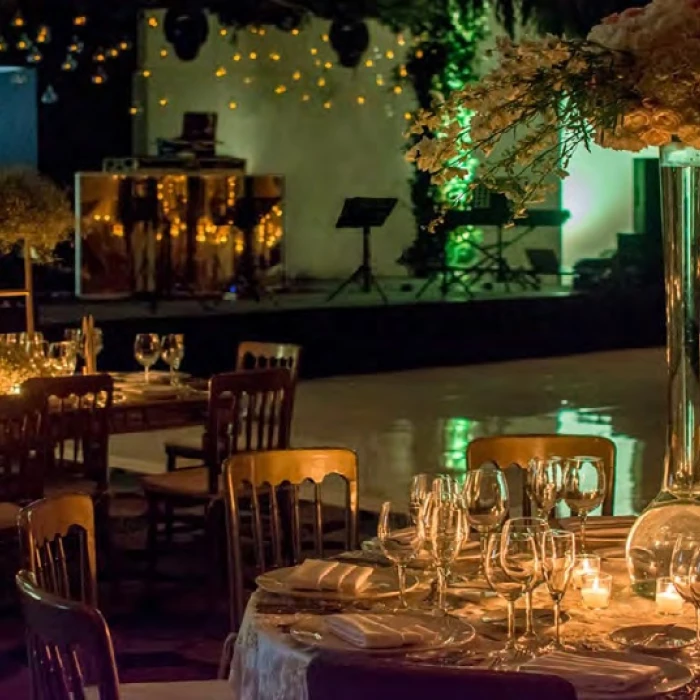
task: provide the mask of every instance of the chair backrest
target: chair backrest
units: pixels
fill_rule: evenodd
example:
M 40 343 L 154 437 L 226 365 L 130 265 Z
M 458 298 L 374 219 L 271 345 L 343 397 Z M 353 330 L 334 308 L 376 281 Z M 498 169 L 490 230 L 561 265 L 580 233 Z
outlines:
M 560 677 L 534 674 L 457 668 L 421 667 L 375 661 L 366 662 L 322 653 L 315 656 L 307 670 L 308 700 L 385 700 L 392 697 L 404 700 L 423 700 L 428 697 L 441 697 L 456 700 L 487 700 L 516 698 L 520 700 L 576 700 L 576 693 L 572 685 Z
M 0 396 L 0 502 L 27 503 L 43 496 L 43 455 L 40 448 L 41 422 L 42 417 L 41 406 L 34 398 L 23 393 L 17 396 Z
M 603 515 L 612 515 L 613 503 L 616 449 L 613 441 L 605 437 L 581 435 L 538 434 L 522 434 L 518 435 L 500 435 L 476 438 L 467 446 L 467 469 L 476 469 L 486 463 L 492 462 L 502 469 L 506 469 L 514 465 L 526 470 L 531 458 L 557 456 L 565 459 L 580 456 L 589 456 L 601 458 L 603 462 L 607 485 L 607 492 L 602 507 Z M 530 502 L 523 488 L 523 509 L 526 515 L 530 513 Z
M 108 456 L 109 422 L 113 396 L 113 379 L 107 374 L 62 376 L 61 377 L 28 379 L 22 386 L 21 390 L 42 403 L 44 416 L 43 445 L 46 462 L 51 465 L 55 476 L 69 475 L 96 482 L 98 493 L 106 491 L 108 486 Z
M 96 605 L 97 601 L 94 509 L 92 499 L 87 494 L 73 494 L 69 493 L 46 498 L 31 504 L 20 512 L 18 522 L 25 566 L 29 569 L 42 589 L 61 597 Z
M 293 381 L 297 380 L 299 373 L 299 365 L 301 350 L 301 346 L 283 343 L 248 341 L 242 341 L 237 348 L 236 370 L 267 369 L 281 367 L 285 368 L 289 371 Z
M 288 371 L 282 368 L 220 374 L 213 376 L 210 382 L 208 421 L 204 442 L 205 458 L 209 471 L 209 493 L 219 493 L 219 476 L 223 460 L 236 453 L 264 450 L 284 449 L 289 445 L 295 386 Z
M 46 592 L 36 585 L 30 572 L 20 571 L 15 579 L 21 600 L 26 628 L 26 638 L 31 684 L 31 697 L 35 700 L 86 700 L 85 685 L 89 684 L 97 687 L 100 700 L 119 700 L 118 677 L 109 629 L 99 610 L 86 604 L 67 600 Z
M 242 537 L 240 511 L 238 501 L 241 495 L 250 500 L 252 507 L 252 537 L 257 574 L 269 569 L 265 546 L 266 538 L 263 523 L 269 522 L 272 567 L 278 568 L 288 563 L 297 563 L 302 557 L 302 526 L 305 514 L 311 514 L 315 556 L 322 557 L 324 553 L 324 505 L 322 501 L 321 485 L 328 476 L 336 475 L 346 483 L 344 517 L 345 549 L 356 548 L 358 508 L 358 469 L 356 453 L 346 449 L 310 449 L 283 450 L 235 455 L 225 462 L 225 493 L 227 512 L 232 614 L 232 629 L 236 629 L 240 622 L 244 604 L 244 583 L 243 570 L 245 562 L 241 546 Z M 300 487 L 307 482 L 311 483 L 312 499 L 301 502 Z M 292 562 L 284 562 L 283 549 L 291 549 Z M 263 502 L 268 504 L 269 516 L 265 518 Z

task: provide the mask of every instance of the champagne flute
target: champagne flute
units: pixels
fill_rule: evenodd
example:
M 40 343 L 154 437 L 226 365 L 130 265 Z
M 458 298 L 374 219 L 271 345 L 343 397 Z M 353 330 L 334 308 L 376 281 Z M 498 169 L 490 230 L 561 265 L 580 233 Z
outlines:
M 480 540 L 480 566 L 477 577 L 483 574 L 488 536 L 501 526 L 507 515 L 509 507 L 509 495 L 507 483 L 502 470 L 491 464 L 487 464 L 469 472 L 464 486 L 463 493 L 468 523 L 478 532 Z
M 145 383 L 149 383 L 149 370 L 158 360 L 160 353 L 160 337 L 156 334 L 148 333 L 146 334 L 137 334 L 135 339 L 134 348 L 134 352 L 137 362 L 144 367 L 144 375 Z
M 671 558 L 670 571 L 670 576 L 677 591 L 682 598 L 694 606 L 696 617 L 696 641 L 694 649 L 686 653 L 696 660 L 700 659 L 700 534 L 695 535 L 680 535 L 676 541 Z
M 576 556 L 575 537 L 573 533 L 558 530 L 543 533 L 541 549 L 541 557 L 543 577 L 553 602 L 555 629 L 555 638 L 550 647 L 552 651 L 564 651 L 568 650 L 561 642 L 561 616 L 560 605 L 570 583 Z
M 464 505 L 459 498 L 447 497 L 445 492 L 439 493 L 434 489 L 426 500 L 424 508 L 423 519 L 425 530 L 425 538 L 437 575 L 437 607 L 440 612 L 447 613 L 446 597 L 447 579 L 450 565 L 455 559 L 461 548 L 465 535 Z
M 414 525 L 418 525 L 420 518 L 420 514 L 430 490 L 431 484 L 429 474 L 421 473 L 413 476 L 411 480 L 410 489 L 409 511 Z
M 488 538 L 484 567 L 486 579 L 491 589 L 505 601 L 507 606 L 507 620 L 508 638 L 505 647 L 495 655 L 505 661 L 509 659 L 514 655 L 517 648 L 515 636 L 515 604 L 522 596 L 525 591 L 523 582 L 512 579 L 508 572 L 512 567 L 512 563 L 509 563 L 510 558 L 516 554 L 518 545 L 517 538 L 510 538 L 511 547 L 516 542 L 514 551 L 509 550 L 509 539 L 501 533 L 493 533 Z
M 54 374 L 60 376 L 68 376 L 75 372 L 77 360 L 77 349 L 74 341 L 62 341 L 49 344 L 47 357 L 49 366 Z
M 168 334 L 162 339 L 161 350 L 161 357 L 165 363 L 170 367 L 170 382 L 172 386 L 179 382 L 176 381 L 176 372 L 179 368 L 185 353 L 184 334 Z
M 399 606 L 404 609 L 408 607 L 405 596 L 406 582 L 406 567 L 411 561 L 415 560 L 423 546 L 424 536 L 424 529 L 419 520 L 415 527 L 405 527 L 405 514 L 398 509 L 389 501 L 383 503 L 380 513 L 377 535 L 381 550 L 387 558 L 396 565 L 399 588 Z
M 571 510 L 580 516 L 581 553 L 586 553 L 586 544 L 585 529 L 587 516 L 593 510 L 602 504 L 605 498 L 607 485 L 603 462 L 599 457 L 579 456 L 566 460 L 563 476 L 562 490 L 564 500 Z
M 558 457 L 550 457 L 548 458 L 534 458 L 529 461 L 527 482 L 529 495 L 537 507 L 537 516 L 546 520 L 562 496 L 562 459 Z
M 542 575 L 540 563 L 541 548 L 544 534 L 550 529 L 545 520 L 538 518 L 522 517 L 512 519 L 506 522 L 503 531 L 505 535 L 520 538 L 527 537 L 532 538 L 536 546 L 536 570 L 525 580 L 526 622 L 526 628 L 521 640 L 528 646 L 536 645 L 538 638 L 534 630 L 533 607 L 533 591 L 542 581 Z

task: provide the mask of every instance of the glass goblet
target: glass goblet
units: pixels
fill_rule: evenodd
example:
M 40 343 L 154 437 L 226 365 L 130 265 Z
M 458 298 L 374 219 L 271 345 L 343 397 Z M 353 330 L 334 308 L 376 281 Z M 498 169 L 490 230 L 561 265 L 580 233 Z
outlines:
M 445 614 L 447 610 L 446 596 L 447 582 L 450 566 L 458 554 L 465 538 L 465 526 L 464 507 L 458 498 L 441 498 L 433 491 L 427 499 L 424 507 L 423 520 L 425 531 L 425 538 L 437 576 L 437 610 Z
M 421 473 L 415 475 L 411 478 L 409 500 L 409 512 L 414 525 L 417 525 L 420 519 L 420 514 L 430 490 L 430 479 L 429 474 Z
M 510 551 L 508 547 L 509 541 L 502 533 L 493 533 L 488 537 L 486 554 L 484 564 L 486 580 L 492 590 L 500 597 L 506 601 L 507 609 L 507 627 L 508 635 L 507 642 L 504 648 L 495 654 L 503 660 L 508 660 L 515 655 L 516 648 L 515 607 L 517 600 L 521 598 L 525 590 L 524 584 L 511 578 L 508 572 L 508 564 L 510 557 L 515 555 L 518 551 Z M 511 545 L 515 541 L 511 538 Z
M 550 646 L 551 650 L 562 651 L 568 650 L 561 642 L 561 602 L 570 584 L 576 557 L 575 537 L 573 533 L 564 531 L 551 530 L 543 533 L 541 548 L 541 558 L 543 577 L 553 603 L 555 630 L 555 638 Z
M 406 582 L 406 568 L 408 564 L 415 560 L 423 546 L 424 534 L 422 523 L 418 522 L 414 527 L 406 527 L 405 515 L 390 502 L 384 502 L 381 508 L 377 534 L 381 550 L 387 558 L 396 565 L 399 589 L 399 603 L 401 608 L 408 608 L 405 596 Z
M 512 518 L 505 523 L 503 530 L 504 534 L 529 537 L 534 540 L 537 550 L 537 567 L 532 576 L 528 576 L 525 587 L 526 615 L 526 629 L 520 639 L 527 646 L 537 645 L 538 638 L 534 630 L 533 601 L 533 593 L 536 587 L 542 582 L 541 559 L 541 549 L 544 533 L 550 529 L 547 523 L 544 519 L 529 517 Z
M 700 660 L 700 535 L 680 535 L 677 539 L 672 552 L 670 567 L 670 577 L 677 591 L 682 598 L 694 606 L 696 618 L 696 643 L 692 650 L 686 650 L 686 654 L 696 661 Z
M 77 349 L 75 343 L 71 341 L 62 341 L 49 344 L 48 351 L 47 360 L 53 374 L 60 376 L 67 376 L 72 375 L 75 371 L 77 360 Z
M 572 512 L 579 514 L 580 522 L 581 554 L 586 552 L 586 535 L 585 531 L 586 519 L 589 513 L 602 504 L 605 498 L 607 486 L 603 460 L 596 457 L 580 456 L 566 460 L 563 474 L 562 487 L 562 496 Z
M 161 345 L 161 357 L 165 363 L 169 366 L 170 372 L 170 381 L 171 385 L 176 385 L 176 372 L 179 368 L 185 354 L 184 334 L 170 334 L 163 337 Z
M 480 541 L 480 566 L 477 577 L 483 574 L 488 535 L 500 527 L 507 516 L 509 505 L 509 495 L 507 483 L 503 471 L 491 464 L 485 464 L 479 468 L 469 472 L 462 492 L 467 513 L 468 524 L 475 529 L 479 535 Z
M 149 383 L 149 370 L 157 361 L 160 355 L 161 346 L 158 334 L 146 333 L 136 335 L 134 346 L 134 354 L 137 362 L 144 367 L 144 377 L 145 383 Z
M 536 516 L 547 520 L 562 495 L 562 479 L 563 471 L 561 458 L 557 457 L 535 458 L 530 460 L 528 467 L 527 489 L 531 500 L 535 503 L 537 511 Z

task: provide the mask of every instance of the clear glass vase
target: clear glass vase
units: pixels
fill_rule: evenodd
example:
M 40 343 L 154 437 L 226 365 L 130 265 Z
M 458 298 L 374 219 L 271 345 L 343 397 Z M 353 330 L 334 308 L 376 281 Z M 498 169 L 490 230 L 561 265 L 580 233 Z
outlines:
M 668 418 L 664 478 L 660 492 L 636 521 L 627 540 L 626 558 L 633 591 L 653 598 L 657 577 L 668 575 L 673 544 L 680 533 L 700 533 L 700 150 L 675 142 L 661 148 L 660 157 L 666 300 L 668 390 Z

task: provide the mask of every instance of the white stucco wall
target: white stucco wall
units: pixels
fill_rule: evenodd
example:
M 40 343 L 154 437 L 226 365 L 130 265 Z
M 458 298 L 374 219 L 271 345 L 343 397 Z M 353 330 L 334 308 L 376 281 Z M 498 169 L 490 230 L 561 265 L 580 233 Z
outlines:
M 409 46 L 399 46 L 397 37 L 380 25 L 370 22 L 371 47 L 359 68 L 351 70 L 337 66 L 335 53 L 323 37 L 330 23 L 315 19 L 296 36 L 267 27 L 264 36 L 246 31 L 240 32 L 236 46 L 231 43 L 231 35 L 221 37 L 216 19 L 210 16 L 210 37 L 195 61 L 185 63 L 177 59 L 162 35 L 162 14 L 159 28 L 142 28 L 141 67 L 152 72 L 148 78 L 136 77 L 143 98 L 144 115 L 136 121 L 142 139 L 154 153 L 156 138 L 179 135 L 184 111 L 215 111 L 219 114 L 218 153 L 247 158 L 249 173 L 278 173 L 286 177 L 286 268 L 291 276 L 338 277 L 350 273 L 360 261 L 361 236 L 353 231 L 335 231 L 334 225 L 346 196 L 394 196 L 400 202 L 385 227 L 373 236 L 374 264 L 381 275 L 406 274 L 395 261 L 415 236 L 409 185 L 411 166 L 404 161 L 405 113 L 415 106 L 410 88 L 398 96 L 391 91 L 391 71 L 401 64 L 401 55 Z M 214 71 L 223 66 L 227 74 L 217 78 Z M 281 85 L 288 89 L 280 95 L 274 90 Z M 327 80 L 324 88 L 316 85 L 319 78 Z M 384 87 L 377 86 L 377 74 L 384 80 Z M 323 66 L 327 60 L 335 64 L 327 71 Z M 162 49 L 169 51 L 165 59 L 159 55 Z M 387 58 L 386 51 L 395 53 L 393 59 Z M 301 101 L 304 94 L 311 96 L 307 102 Z M 301 79 L 292 79 L 297 70 Z M 372 59 L 371 68 L 363 62 Z

